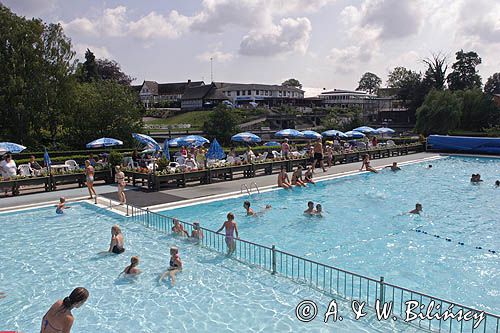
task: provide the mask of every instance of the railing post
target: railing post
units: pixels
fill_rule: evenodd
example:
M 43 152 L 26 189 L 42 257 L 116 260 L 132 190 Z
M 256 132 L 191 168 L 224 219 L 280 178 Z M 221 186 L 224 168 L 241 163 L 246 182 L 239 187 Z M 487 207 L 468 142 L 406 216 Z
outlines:
M 385 288 L 384 285 L 384 278 L 382 275 L 380 278 L 380 292 L 379 299 L 382 304 L 384 303 Z
M 149 213 L 149 208 L 146 208 L 146 217 L 147 225 L 149 228 L 150 223 L 149 225 L 149 217 L 150 211 Z
M 126 216 L 129 216 L 129 206 L 130 205 L 126 204 Z
M 95 195 L 94 198 L 94 204 L 97 205 L 97 195 Z
M 271 249 L 272 253 L 272 274 L 274 275 L 276 272 L 276 249 L 274 244 L 273 244 Z

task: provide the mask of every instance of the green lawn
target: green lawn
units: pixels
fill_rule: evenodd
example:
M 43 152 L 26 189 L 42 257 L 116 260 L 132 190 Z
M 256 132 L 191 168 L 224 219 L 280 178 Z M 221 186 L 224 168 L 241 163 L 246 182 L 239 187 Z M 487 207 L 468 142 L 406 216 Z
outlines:
M 208 118 L 213 111 L 193 111 L 174 116 L 169 118 L 163 119 L 159 118 L 147 121 L 146 124 L 161 125 L 187 124 L 191 124 L 191 128 L 197 129 L 201 129 L 204 123 Z

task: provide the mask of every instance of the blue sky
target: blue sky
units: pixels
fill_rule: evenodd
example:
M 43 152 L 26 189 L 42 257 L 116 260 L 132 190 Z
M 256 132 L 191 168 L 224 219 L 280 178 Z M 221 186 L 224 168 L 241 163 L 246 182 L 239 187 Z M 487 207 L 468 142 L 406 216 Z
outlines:
M 360 76 L 367 71 L 376 73 L 385 81 L 390 70 L 398 65 L 417 70 L 425 69 L 421 59 L 438 52 L 446 54 L 451 64 L 454 60 L 454 53 L 460 49 L 477 51 L 484 61 L 478 68 L 484 83 L 491 74 L 500 70 L 500 1 L 482 0 L 155 0 L 129 1 L 35 0 L 3 0 L 4 4 L 20 15 L 31 17 L 35 16 L 51 22 L 60 22 L 71 39 L 79 58 L 88 47 L 98 56 L 118 60 L 124 71 L 136 78 L 136 84 L 145 79 L 162 82 L 183 81 L 189 79 L 210 81 L 210 57 L 214 59 L 214 80 L 232 82 L 279 83 L 292 76 L 300 80 L 310 95 L 317 93 L 323 88 L 355 89 Z

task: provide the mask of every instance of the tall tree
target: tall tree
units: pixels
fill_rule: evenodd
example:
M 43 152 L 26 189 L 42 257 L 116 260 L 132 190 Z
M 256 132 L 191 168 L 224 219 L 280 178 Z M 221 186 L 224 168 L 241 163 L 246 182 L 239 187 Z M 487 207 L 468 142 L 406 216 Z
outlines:
M 95 56 L 90 49 L 87 49 L 85 53 L 85 62 L 83 63 L 81 75 L 80 80 L 82 82 L 91 82 L 96 80 L 100 78 L 99 77 Z
M 291 78 L 289 79 L 284 81 L 281 85 L 284 86 L 295 87 L 299 89 L 303 88 L 302 87 L 302 85 L 297 79 Z
M 117 62 L 113 60 L 103 59 L 98 59 L 96 62 L 97 72 L 100 79 L 105 80 L 111 80 L 123 85 L 129 85 L 133 80 L 133 78 L 122 71 L 121 70 L 120 66 Z
M 397 88 L 397 95 L 409 112 L 410 121 L 414 122 L 417 108 L 420 107 L 428 91 L 423 83 L 422 84 L 421 74 L 407 69 L 403 67 L 397 67 L 389 73 L 387 84 L 391 88 Z
M 420 80 L 420 74 L 416 72 L 409 70 L 404 67 L 396 67 L 391 71 L 389 73 L 387 83 L 387 87 L 392 88 L 401 88 L 406 85 L 408 81 L 415 81 L 416 79 Z
M 448 90 L 441 91 L 433 89 L 427 95 L 422 106 L 417 109 L 416 130 L 424 135 L 433 134 L 447 134 L 450 130 L 454 130 L 459 126 L 461 117 L 461 100 L 452 92 Z
M 367 73 L 364 73 L 359 82 L 358 86 L 355 90 L 361 90 L 366 91 L 371 94 L 377 91 L 377 90 L 380 86 L 382 82 L 382 80 L 376 75 L 370 72 L 365 72 Z
M 433 88 L 439 90 L 443 90 L 445 86 L 446 80 L 446 73 L 448 68 L 446 55 L 445 56 L 440 53 L 435 54 L 433 53 L 430 58 L 427 58 L 422 60 L 428 67 L 424 75 L 424 80 L 429 89 Z
M 480 90 L 482 84 L 481 82 L 481 78 L 477 72 L 476 67 L 481 63 L 481 59 L 476 52 L 472 51 L 468 52 L 461 50 L 456 53 L 456 62 L 452 66 L 453 72 L 450 73 L 447 78 L 448 85 L 450 90 L 462 90 L 479 88 Z
M 460 129 L 475 131 L 483 131 L 484 129 L 494 125 L 493 122 L 499 117 L 497 117 L 500 111 L 494 104 L 490 96 L 486 95 L 479 89 L 474 89 L 472 90 L 458 91 L 454 93 L 461 99 L 461 114 Z
M 237 129 L 236 126 L 236 120 L 232 109 L 222 104 L 214 109 L 209 118 L 203 125 L 204 131 L 211 138 L 216 138 L 223 144 L 229 144 L 232 135 L 234 135 Z
M 493 75 L 489 77 L 484 87 L 484 92 L 489 95 L 491 96 L 495 94 L 500 94 L 500 73 L 494 73 Z

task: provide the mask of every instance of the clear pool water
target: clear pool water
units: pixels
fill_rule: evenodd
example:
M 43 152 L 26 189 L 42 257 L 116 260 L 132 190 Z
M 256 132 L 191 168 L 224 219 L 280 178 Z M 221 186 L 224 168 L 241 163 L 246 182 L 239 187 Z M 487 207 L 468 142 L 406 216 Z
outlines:
M 0 215 L 0 264 L 0 290 L 8 296 L 0 301 L 0 330 L 18 330 L 26 333 L 39 331 L 42 317 L 55 300 L 65 297 L 75 286 L 85 286 L 90 292 L 90 297 L 86 304 L 73 311 L 76 319 L 72 332 L 286 332 L 290 331 L 311 332 L 389 332 L 402 330 L 398 323 L 376 321 L 372 316 L 355 322 L 345 304 L 340 303 L 344 321 L 324 324 L 321 317 L 330 299 L 307 287 L 240 263 L 234 260 L 182 240 L 147 229 L 134 222 L 87 204 L 76 204 L 62 216 L 56 215 L 53 207 Z M 173 245 L 179 246 L 185 269 L 178 277 L 177 284 L 173 288 L 167 283 L 158 284 L 158 277 L 168 265 L 168 248 Z M 110 228 L 115 222 L 121 225 L 126 241 L 126 252 L 121 255 L 99 256 L 99 252 L 108 249 Z M 311 299 L 319 303 L 320 312 L 316 320 L 303 324 L 294 317 L 295 306 L 303 299 Z M 135 279 L 116 278 L 129 262 L 131 255 L 139 255 L 141 259 L 140 267 L 144 273 Z M 401 326 L 408 332 L 409 327 Z
M 304 189 L 295 188 L 291 191 L 281 190 L 252 195 L 250 199 L 253 209 L 258 212 L 268 203 L 274 207 L 260 217 L 246 217 L 242 204 L 247 198 L 238 198 L 181 208 L 164 212 L 165 215 L 174 216 L 186 221 L 200 221 L 203 226 L 217 229 L 225 219 L 227 212 L 235 212 L 241 238 L 265 245 L 275 244 L 277 248 L 331 265 L 375 278 L 383 275 L 388 282 L 496 313 L 500 313 L 500 230 L 499 226 L 500 200 L 500 188 L 493 188 L 494 181 L 500 178 L 500 159 L 457 157 L 450 157 L 434 161 L 404 166 L 400 172 L 383 171 L 379 174 L 366 173 L 322 182 Z M 307 217 L 302 214 L 309 200 L 322 204 L 325 213 L 323 218 Z M 405 213 L 414 208 L 416 202 L 422 203 L 424 212 L 420 217 Z M 471 185 L 469 180 L 472 173 L 480 173 L 485 181 L 479 185 Z M 429 162 L 434 167 L 427 169 Z M 495 255 L 487 250 L 495 250 Z

